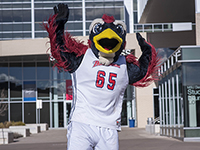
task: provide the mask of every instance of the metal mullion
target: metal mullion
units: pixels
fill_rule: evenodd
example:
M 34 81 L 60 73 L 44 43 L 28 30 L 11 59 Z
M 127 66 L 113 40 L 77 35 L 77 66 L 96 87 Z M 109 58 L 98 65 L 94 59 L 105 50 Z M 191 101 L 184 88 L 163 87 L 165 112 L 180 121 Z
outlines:
M 86 34 L 86 18 L 85 11 L 86 13 L 85 6 L 85 0 L 82 0 L 82 18 L 83 18 L 82 22 L 83 32 L 83 36 L 87 35 Z
M 35 37 L 35 17 L 34 12 L 35 14 L 34 9 L 34 0 L 31 0 L 31 27 L 32 35 L 32 39 L 36 38 Z
M 160 110 L 159 108 L 160 116 L 159 114 L 160 118 L 160 123 L 161 127 L 163 124 L 162 119 L 163 121 L 162 112 L 163 108 L 162 110 L 162 104 L 161 91 L 161 86 L 159 84 L 159 104 Z
M 167 82 L 165 80 L 165 99 L 166 109 L 166 124 L 168 125 L 169 124 L 168 119 L 168 113 L 170 112 L 167 112 L 168 110 L 168 106 L 167 93 Z
M 10 80 L 8 80 L 8 93 L 7 91 L 8 97 L 8 121 L 10 121 Z M 9 70 L 10 64 L 10 62 L 8 62 L 8 77 L 10 74 Z
M 36 76 L 35 80 L 36 84 L 35 83 L 36 89 L 35 93 L 36 91 L 36 103 L 35 101 L 36 105 L 36 109 L 35 107 L 36 111 L 36 123 L 37 123 L 41 122 L 39 120 L 40 116 L 38 116 L 38 114 L 40 115 L 40 113 L 38 113 L 37 105 L 38 94 L 37 91 L 37 61 L 35 61 L 35 78 Z M 40 110 L 39 109 L 39 111 L 40 111 Z
M 23 72 L 24 68 L 23 63 L 23 59 L 21 63 L 22 63 L 22 122 L 24 122 L 24 109 L 25 111 L 24 106 L 24 81 Z
M 180 111 L 179 107 L 180 109 L 179 96 L 179 83 L 178 74 L 176 74 L 176 78 L 177 90 L 177 104 L 178 118 L 178 127 L 180 128 Z M 178 135 L 176 136 L 180 137 L 180 130 L 179 128 L 178 130 Z
M 163 104 L 162 102 L 163 106 L 163 123 L 165 126 L 165 118 L 164 105 L 164 101 L 165 103 L 164 98 L 164 85 L 162 83 L 162 98 Z
M 170 79 L 168 79 L 168 91 L 169 97 L 168 95 L 169 101 L 169 124 L 171 128 L 172 123 L 172 119 L 171 114 L 172 116 L 171 111 L 172 113 L 171 102 L 171 90 L 170 83 Z
M 176 74 L 176 81 L 177 87 L 176 85 L 177 89 L 176 88 L 177 92 L 177 105 L 178 119 L 178 127 L 180 127 L 180 114 L 179 107 L 180 109 L 179 98 L 179 83 L 178 74 Z
M 172 92 L 173 104 L 174 118 L 174 126 L 175 128 L 176 120 L 175 121 L 176 118 L 175 113 L 176 115 L 175 110 L 175 90 L 174 85 L 175 87 L 174 82 L 174 77 L 172 77 Z

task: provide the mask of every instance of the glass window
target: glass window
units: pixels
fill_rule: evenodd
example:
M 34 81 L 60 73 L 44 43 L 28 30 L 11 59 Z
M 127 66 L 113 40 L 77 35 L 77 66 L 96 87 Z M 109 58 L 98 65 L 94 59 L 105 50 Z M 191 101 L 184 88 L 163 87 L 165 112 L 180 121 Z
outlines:
M 83 32 L 71 32 L 69 33 L 73 36 L 82 36 L 83 34 Z
M 22 4 L 22 7 L 25 8 L 31 8 L 31 2 L 30 4 L 26 3 Z M 30 0 L 26 0 L 29 1 L 30 3 Z
M 40 109 L 40 123 L 48 123 L 46 124 L 50 125 L 50 106 L 49 102 L 43 102 L 42 105 L 42 109 Z
M 199 75 L 200 77 L 200 70 L 199 72 L 200 68 L 200 63 L 183 63 L 183 84 L 186 85 L 200 85 L 200 80 Z
M 31 33 L 23 33 L 23 38 L 31 38 L 32 34 L 31 36 Z
M 35 30 L 38 31 L 42 31 L 43 30 L 43 26 L 42 28 L 41 23 L 35 23 Z
M 8 99 L 8 82 L 6 82 L 0 81 L 0 101 L 7 101 Z
M 10 77 L 14 80 L 21 80 L 22 78 L 22 63 L 10 63 L 9 71 Z
M 154 30 L 157 31 L 161 31 L 162 29 L 162 25 L 154 25 Z
M 27 123 L 36 123 L 36 103 L 24 103 L 24 122 Z
M 82 9 L 74 9 L 74 19 L 72 20 L 77 21 L 81 21 L 82 19 Z
M 41 32 L 37 33 L 36 31 L 35 36 L 37 38 L 47 37 L 47 32 Z
M 22 31 L 23 29 L 23 25 L 21 24 L 13 24 L 13 30 L 16 31 Z
M 79 3 L 73 3 L 74 7 L 82 7 L 82 2 L 77 2 Z
M 63 106 L 63 102 L 53 102 L 52 105 L 52 113 L 53 127 L 64 127 L 64 121 Z
M 50 92 L 50 82 L 48 81 L 38 81 L 37 83 L 37 87 L 38 99 L 45 100 L 49 100 L 50 98 L 50 94 L 49 96 Z
M 12 8 L 12 5 L 10 4 L 1 4 L 2 8 Z
M 52 100 L 63 99 L 65 99 L 66 89 L 66 81 L 65 80 L 63 81 L 64 80 L 61 81 L 57 80 L 59 81 L 54 80 L 56 81 L 52 81 Z
M 115 1 L 114 4 L 116 6 L 124 6 L 124 5 L 123 1 L 119 2 Z
M 65 76 L 64 75 L 65 72 L 61 70 L 62 71 L 58 71 L 58 68 L 56 67 L 51 67 L 51 79 L 54 80 L 59 80 L 64 79 Z
M 133 0 L 133 6 L 134 8 L 132 9 L 137 10 L 137 0 Z
M 82 30 L 83 26 L 82 28 L 82 22 L 80 23 L 67 23 L 66 25 L 66 29 L 69 30 Z
M 2 38 L 7 39 L 11 39 L 12 37 L 12 33 L 3 33 L 2 36 Z
M 88 31 L 91 23 L 91 22 L 86 22 L 86 28 Z
M 11 38 L 23 38 L 23 33 L 13 33 Z
M 23 16 L 23 22 L 31 22 L 31 10 L 23 10 L 22 14 Z
M 23 24 L 23 31 L 31 31 L 31 24 Z
M 10 95 L 12 102 L 14 100 L 19 101 L 20 100 L 21 102 L 22 98 L 22 81 L 14 80 L 10 82 Z
M 8 78 L 8 63 L 0 63 L 0 80 L 5 80 L 6 78 L 7 76 Z
M 50 71 L 49 62 L 38 62 L 37 65 L 37 78 L 38 80 L 43 79 L 49 79 L 50 77 Z
M 2 27 L 3 27 L 3 31 L 12 31 L 13 29 L 13 24 L 3 24 Z
M 35 21 L 37 22 L 38 21 L 42 23 L 43 21 L 47 19 L 50 15 L 51 14 L 53 14 L 53 9 L 45 9 L 37 10 L 36 8 L 35 13 Z
M 93 19 L 97 18 L 95 14 L 95 10 L 90 8 L 86 8 L 86 20 L 95 20 Z M 98 18 L 99 18 L 99 17 L 98 16 Z
M 12 15 L 12 11 L 10 10 L 3 10 L 2 13 L 2 20 L 5 22 L 12 22 L 12 18 L 13 20 Z
M 35 67 L 35 63 L 27 62 L 25 63 L 23 63 L 23 78 L 24 80 L 35 79 L 35 71 L 36 73 Z
M 8 109 L 4 109 L 6 110 L 2 112 L 0 118 L 0 122 L 4 122 L 8 120 Z M 7 105 L 5 106 L 8 107 L 8 104 L 4 103 L 6 104 L 2 103 L 3 104 L 0 103 L 1 105 L 5 105 L 3 106 Z
M 21 10 L 12 10 L 13 12 L 13 21 L 16 22 L 22 22 L 23 20 L 22 15 L 23 17 L 23 11 Z
M 138 22 L 138 17 L 137 12 L 134 12 L 134 23 L 137 24 Z
M 115 13 L 110 15 L 112 16 L 113 15 L 116 20 L 124 20 L 124 9 L 122 8 L 115 8 Z
M 1 63 L 0 66 L 0 91 L 1 97 L 0 99 L 4 101 L 7 101 L 8 99 L 7 100 L 8 96 L 8 82 L 9 78 L 8 73 L 8 64 L 6 63 Z
M 93 7 L 94 5 L 94 3 L 92 2 L 86 2 L 85 5 L 85 7 Z
M 17 121 L 15 122 L 19 121 L 22 121 L 22 103 L 11 103 L 10 106 L 10 120 L 13 121 Z
M 121 114 L 121 125 L 127 125 L 127 101 L 123 101 L 122 110 L 123 110 Z

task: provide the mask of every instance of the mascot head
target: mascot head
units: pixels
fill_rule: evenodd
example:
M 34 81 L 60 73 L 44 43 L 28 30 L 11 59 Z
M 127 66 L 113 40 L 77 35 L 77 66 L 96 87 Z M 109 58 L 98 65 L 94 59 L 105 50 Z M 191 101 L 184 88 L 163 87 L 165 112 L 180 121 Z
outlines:
M 122 51 L 125 47 L 126 42 L 125 37 L 126 39 L 126 25 L 121 21 L 115 20 L 113 16 L 108 16 L 104 14 L 102 18 L 96 19 L 92 22 L 89 28 L 89 34 L 90 46 L 94 54 L 99 58 L 99 62 L 104 65 L 108 65 L 112 63 L 113 62 L 117 61 L 118 58 Z

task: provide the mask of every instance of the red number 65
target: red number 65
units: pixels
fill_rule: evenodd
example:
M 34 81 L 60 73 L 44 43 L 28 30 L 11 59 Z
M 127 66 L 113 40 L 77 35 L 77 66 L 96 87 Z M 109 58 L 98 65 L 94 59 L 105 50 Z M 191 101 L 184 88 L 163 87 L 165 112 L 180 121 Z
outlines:
M 103 88 L 103 87 L 105 83 L 105 79 L 106 75 L 105 71 L 99 70 L 97 73 L 96 83 L 96 87 Z M 117 74 L 115 73 L 109 73 L 108 83 L 109 82 L 107 85 L 107 87 L 109 90 L 113 90 L 115 86 L 116 82 Z

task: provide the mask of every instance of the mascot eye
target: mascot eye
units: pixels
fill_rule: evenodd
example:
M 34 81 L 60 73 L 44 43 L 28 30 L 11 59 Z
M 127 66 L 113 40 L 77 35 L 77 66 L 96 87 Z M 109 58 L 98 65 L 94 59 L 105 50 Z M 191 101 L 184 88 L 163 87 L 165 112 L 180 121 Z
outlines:
M 99 23 L 97 23 L 93 28 L 93 32 L 96 34 L 100 33 L 102 30 L 102 25 Z
M 120 34 L 124 34 L 124 30 L 122 25 L 118 24 L 116 27 L 118 33 Z

